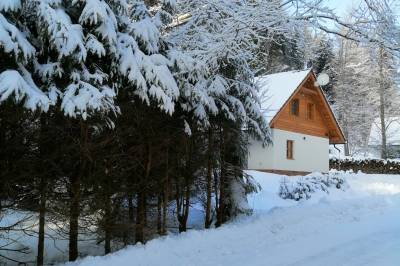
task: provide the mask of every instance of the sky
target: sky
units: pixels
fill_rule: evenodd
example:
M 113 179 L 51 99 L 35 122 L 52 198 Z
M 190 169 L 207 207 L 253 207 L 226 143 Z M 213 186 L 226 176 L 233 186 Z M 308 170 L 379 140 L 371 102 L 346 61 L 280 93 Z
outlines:
M 329 7 L 333 8 L 338 13 L 336 14 L 342 17 L 347 14 L 351 7 L 360 5 L 358 4 L 363 0 L 326 0 L 327 3 Z M 400 17 L 400 5 L 398 6 L 397 7 L 397 12 L 396 12 Z
M 352 7 L 356 7 L 359 5 L 362 0 L 326 0 L 323 2 L 323 6 L 327 6 L 332 9 L 333 9 L 334 13 L 343 19 L 348 14 Z M 331 20 L 325 20 L 324 23 L 328 28 L 334 29 L 336 30 L 337 25 Z
M 343 17 L 352 6 L 357 6 L 360 2 L 362 0 L 327 0 L 327 2 L 328 6 L 334 9 L 336 9 L 335 10 L 339 16 Z

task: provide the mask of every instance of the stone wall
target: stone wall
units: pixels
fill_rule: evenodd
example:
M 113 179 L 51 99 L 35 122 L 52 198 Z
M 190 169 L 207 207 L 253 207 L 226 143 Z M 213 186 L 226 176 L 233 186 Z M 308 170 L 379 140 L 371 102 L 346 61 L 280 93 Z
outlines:
M 356 172 L 360 171 L 364 173 L 375 174 L 400 174 L 400 161 L 389 160 L 373 159 L 365 159 L 361 160 L 353 159 L 330 159 L 330 169 L 342 170 L 345 171 L 352 170 Z

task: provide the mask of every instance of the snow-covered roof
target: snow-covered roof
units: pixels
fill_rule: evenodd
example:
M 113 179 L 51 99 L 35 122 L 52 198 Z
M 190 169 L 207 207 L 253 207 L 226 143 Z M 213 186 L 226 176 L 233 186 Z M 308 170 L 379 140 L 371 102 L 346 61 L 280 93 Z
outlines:
M 400 145 L 400 117 L 390 117 L 386 119 L 385 118 L 386 126 L 386 130 L 387 144 L 390 145 Z M 371 127 L 371 130 L 368 144 L 371 145 L 381 145 L 382 141 L 381 140 L 381 123 L 380 118 L 376 118 Z
M 257 78 L 257 83 L 260 88 L 260 94 L 262 98 L 261 108 L 265 115 L 268 121 L 272 120 L 273 118 L 303 81 L 310 72 L 312 70 L 308 69 L 303 71 L 292 71 L 277 73 L 263 76 Z

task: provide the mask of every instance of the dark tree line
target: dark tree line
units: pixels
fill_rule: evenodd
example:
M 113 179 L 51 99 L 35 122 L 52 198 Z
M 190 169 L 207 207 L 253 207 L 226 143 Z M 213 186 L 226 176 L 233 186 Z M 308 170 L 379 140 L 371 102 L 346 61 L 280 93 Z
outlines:
M 0 155 L 1 213 L 9 208 L 38 213 L 39 220 L 37 264 L 43 264 L 45 226 L 47 222 L 65 222 L 65 233 L 69 240 L 69 259 L 74 260 L 79 256 L 78 243 L 80 235 L 90 233 L 85 229 L 95 226 L 99 245 L 104 245 L 105 255 L 113 250 L 113 241 L 123 246 L 139 242 L 143 243 L 157 235 L 164 235 L 177 224 L 179 232 L 187 231 L 191 204 L 201 199 L 205 207 L 204 227 L 219 226 L 233 217 L 229 186 L 233 179 L 242 180 L 244 163 L 243 143 L 236 143 L 242 134 L 240 126 L 220 117 L 213 118 L 212 125 L 207 129 L 195 127 L 196 121 L 191 121 L 191 134 L 186 133 L 181 118 L 182 114 L 179 110 L 171 116 L 145 104 L 133 104 L 127 95 L 117 98 L 122 114 L 115 119 L 115 128 L 102 127 L 94 117 L 86 121 L 66 118 L 54 108 L 46 114 L 32 113 L 10 103 L 1 106 L 1 151 Z
M 0 73 L 0 223 L 3 217 L 23 213 L 28 215 L 15 224 L 0 227 L 0 250 L 0 255 L 9 260 L 24 262 L 26 248 L 16 248 L 9 230 L 21 230 L 37 238 L 36 264 L 42 265 L 47 261 L 45 243 L 54 232 L 49 232 L 49 227 L 56 228 L 57 234 L 68 241 L 68 257 L 71 262 L 84 254 L 79 245 L 82 239 L 95 237 L 98 244 L 103 246 L 105 254 L 130 244 L 141 243 L 172 231 L 183 232 L 188 230 L 192 206 L 199 203 L 204 206 L 204 228 L 219 227 L 240 212 L 249 213 L 238 200 L 256 188 L 244 173 L 248 137 L 253 136 L 268 141 L 268 129 L 260 111 L 253 74 L 245 57 L 232 58 L 221 54 L 214 72 L 206 65 L 196 64 L 196 60 L 164 39 L 161 33 L 168 28 L 162 23 L 169 23 L 173 1 L 163 1 L 158 10 L 150 12 L 142 1 L 26 1 L 16 5 L 0 6 L 0 27 L 8 34 L 0 36 Z M 152 4 L 160 1 L 147 1 Z

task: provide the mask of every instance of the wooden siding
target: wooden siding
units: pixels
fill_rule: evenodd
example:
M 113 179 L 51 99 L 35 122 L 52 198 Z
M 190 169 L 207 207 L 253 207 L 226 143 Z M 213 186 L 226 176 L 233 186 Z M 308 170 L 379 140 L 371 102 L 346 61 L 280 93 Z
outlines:
M 286 105 L 280 112 L 280 114 L 277 118 L 272 125 L 273 128 L 311 135 L 319 137 L 329 138 L 329 130 L 327 126 L 323 116 L 320 111 L 316 102 L 311 95 L 305 93 L 300 89 L 293 99 L 299 99 L 299 115 L 297 116 L 290 114 L 290 104 Z M 313 119 L 308 119 L 307 114 L 307 105 L 310 103 L 316 104 L 315 105 L 314 115 Z
M 310 74 L 285 104 L 270 123 L 271 128 L 275 128 L 292 132 L 300 133 L 329 139 L 331 143 L 344 143 L 344 138 L 331 111 L 329 106 L 319 87 L 315 86 L 315 78 L 313 74 Z M 299 99 L 299 115 L 297 116 L 291 114 L 291 100 Z M 308 118 L 308 104 L 314 104 L 313 119 Z

